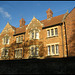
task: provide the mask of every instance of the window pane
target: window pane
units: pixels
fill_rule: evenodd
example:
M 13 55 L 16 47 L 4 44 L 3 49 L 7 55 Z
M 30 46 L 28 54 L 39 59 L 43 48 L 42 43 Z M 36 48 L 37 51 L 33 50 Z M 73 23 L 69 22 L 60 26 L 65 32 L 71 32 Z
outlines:
M 50 55 L 50 46 L 48 46 L 48 55 Z
M 15 58 L 17 58 L 18 54 L 18 52 L 19 51 L 15 50 Z
M 20 35 L 19 37 L 19 43 L 20 41 Z
M 9 50 L 5 49 L 5 56 L 8 55 L 8 51 Z
M 54 54 L 54 45 L 52 45 L 52 54 Z
M 54 33 L 53 29 L 51 29 L 51 30 L 51 34 L 53 37 Z
M 18 44 L 18 38 L 17 36 L 16 41 Z
M 19 49 L 18 52 L 18 58 L 22 58 L 22 49 Z
M 50 36 L 50 30 L 47 30 L 47 36 Z
M 9 39 L 7 37 L 6 40 L 6 45 L 8 43 Z
M 5 36 L 4 38 L 4 44 L 5 42 Z
M 34 32 L 32 32 L 32 40 L 34 37 Z
M 31 55 L 34 55 L 34 47 L 31 47 Z
M 38 47 L 36 47 L 35 50 L 35 55 L 38 55 Z
M 21 36 L 21 41 L 23 41 L 23 36 Z
M 58 51 L 58 45 L 56 45 L 56 54 L 60 53 Z
M 57 28 L 55 28 L 55 35 L 58 35 Z
M 39 33 L 37 31 L 35 35 L 37 36 L 35 36 L 37 40 L 39 37 Z
M 2 54 L 2 56 L 5 56 L 5 49 L 3 49 Z

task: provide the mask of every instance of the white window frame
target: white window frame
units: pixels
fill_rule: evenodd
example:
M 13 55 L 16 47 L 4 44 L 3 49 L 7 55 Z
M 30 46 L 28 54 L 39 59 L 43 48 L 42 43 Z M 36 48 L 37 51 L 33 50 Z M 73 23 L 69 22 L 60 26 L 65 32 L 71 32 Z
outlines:
M 18 40 L 19 40 L 17 36 L 16 39 L 16 43 L 20 43 L 19 42 Z
M 22 58 L 22 48 L 15 49 L 15 52 L 17 52 L 17 54 L 15 53 L 15 57 L 17 60 L 18 58 Z M 20 55 L 20 51 L 21 51 L 21 55 Z M 20 55 L 20 56 L 19 55 Z
M 58 28 L 55 28 L 55 36 L 57 36 L 58 35 Z M 57 32 L 56 32 L 56 29 L 57 29 Z M 57 33 L 57 34 L 56 34 Z
M 50 55 L 55 55 L 59 55 L 59 43 L 50 43 L 52 44 L 47 44 L 47 52 L 48 50 L 48 46 L 50 46 Z M 54 54 L 52 52 L 52 45 L 54 45 Z M 58 45 L 58 53 L 56 53 L 56 45 Z
M 46 48 L 48 48 L 48 55 L 49 57 L 51 52 L 50 45 Z
M 30 48 L 30 56 L 34 56 L 39 56 L 39 47 L 36 45 L 32 45 Z M 36 48 L 35 50 L 36 46 L 38 48 L 37 51 L 38 55 L 35 55 L 35 54 Z M 32 51 L 31 53 L 32 50 L 31 50 L 33 47 L 33 53 L 34 55 L 32 55 Z
M 8 56 L 9 50 L 7 49 L 3 48 L 1 54 L 1 56 L 6 57 Z M 7 54 L 6 55 L 6 50 L 7 50 Z
M 50 37 L 50 30 L 47 30 L 47 37 Z
M 6 45 L 4 44 L 9 44 L 9 37 L 6 37 L 6 35 L 3 39 L 3 44 Z M 8 38 L 8 43 L 7 41 Z
M 55 51 L 56 55 L 59 55 L 59 45 L 57 43 L 55 46 L 55 50 L 57 51 Z M 58 46 L 58 50 L 57 48 Z
M 39 39 L 39 32 L 36 32 L 35 33 L 35 39 Z M 36 34 L 37 33 L 37 36 Z
M 30 40 L 33 39 L 39 39 L 39 31 L 33 30 L 34 31 L 30 32 Z M 36 38 L 36 34 L 37 32 L 37 36 Z

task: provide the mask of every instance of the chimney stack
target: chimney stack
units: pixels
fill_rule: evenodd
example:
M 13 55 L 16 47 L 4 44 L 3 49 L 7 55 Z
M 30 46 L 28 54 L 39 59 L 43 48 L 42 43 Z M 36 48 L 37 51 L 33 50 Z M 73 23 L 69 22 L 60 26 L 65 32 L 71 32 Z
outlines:
M 49 19 L 53 17 L 53 13 L 51 9 L 50 8 L 46 11 L 47 15 L 47 19 Z
M 25 21 L 23 18 L 19 21 L 20 23 L 20 27 L 24 26 L 26 22 Z

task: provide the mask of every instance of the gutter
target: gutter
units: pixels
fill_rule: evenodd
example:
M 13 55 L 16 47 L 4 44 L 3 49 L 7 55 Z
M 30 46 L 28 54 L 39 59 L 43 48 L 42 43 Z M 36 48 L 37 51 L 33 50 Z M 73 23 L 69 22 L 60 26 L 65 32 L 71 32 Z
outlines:
M 61 25 L 64 23 L 59 23 L 57 24 L 56 24 L 44 27 L 41 29 L 46 29 L 47 28 L 56 26 Z
M 25 32 L 21 33 L 15 34 L 12 36 L 22 35 L 20 34 L 25 34 Z

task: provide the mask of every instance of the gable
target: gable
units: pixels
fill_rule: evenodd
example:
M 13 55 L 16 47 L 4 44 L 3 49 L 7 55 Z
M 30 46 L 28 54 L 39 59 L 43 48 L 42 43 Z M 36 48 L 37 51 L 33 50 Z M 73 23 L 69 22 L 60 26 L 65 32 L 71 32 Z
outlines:
M 32 29 L 30 28 L 34 29 L 33 28 L 35 29 L 37 27 L 43 27 L 43 25 L 39 20 L 34 17 L 33 18 L 29 24 L 26 29 Z
M 5 27 L 1 33 L 1 34 L 5 34 L 9 32 L 15 31 L 15 30 L 8 22 Z
M 70 12 L 66 18 L 67 21 L 68 17 L 70 19 L 75 19 L 75 8 L 73 8 Z

